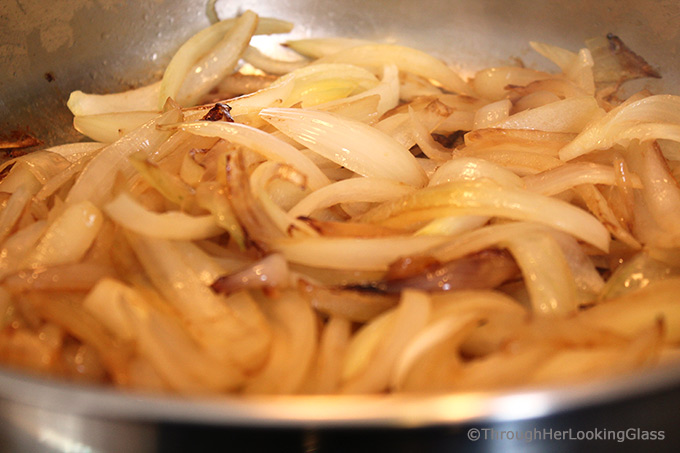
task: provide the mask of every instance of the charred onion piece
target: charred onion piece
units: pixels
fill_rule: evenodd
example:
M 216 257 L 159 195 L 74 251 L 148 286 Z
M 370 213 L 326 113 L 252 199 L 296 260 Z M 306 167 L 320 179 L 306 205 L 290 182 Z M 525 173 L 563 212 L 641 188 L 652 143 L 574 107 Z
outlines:
M 610 33 L 605 37 L 599 37 L 588 40 L 586 43 L 592 54 L 595 64 L 593 67 L 593 74 L 596 83 L 609 83 L 620 84 L 628 80 L 647 77 L 658 78 L 662 77 L 646 60 L 629 49 L 618 36 Z
M 453 149 L 464 144 L 464 137 L 467 131 L 461 131 L 456 131 L 448 135 L 445 135 L 434 133 L 431 134 L 433 138 L 436 142 L 449 149 Z
M 234 120 L 230 113 L 231 108 L 228 104 L 222 103 L 215 103 L 214 107 L 210 109 L 202 119 L 202 120 L 207 121 L 219 121 L 234 122 Z
M 384 294 L 377 290 L 373 290 L 369 287 L 365 288 L 355 289 L 340 287 L 327 287 L 314 285 L 301 279 L 298 283 L 298 289 L 301 295 L 317 310 L 328 315 L 336 316 L 356 322 L 366 322 L 390 308 L 394 307 L 398 302 L 398 294 Z
M 371 286 L 386 293 L 397 293 L 407 288 L 414 288 L 431 292 L 470 289 L 492 289 L 517 276 L 520 271 L 510 253 L 504 250 L 492 249 L 472 254 L 443 264 L 431 259 L 425 258 L 418 259 L 410 258 L 405 258 L 392 265 L 390 271 L 384 280 Z
M 7 154 L 2 157 L 15 158 L 26 153 L 20 150 L 43 144 L 43 142 L 25 131 L 20 130 L 16 130 L 6 135 L 0 135 L 0 150 L 8 150 Z
M 654 68 L 649 65 L 645 59 L 635 53 L 627 47 L 619 37 L 611 33 L 607 34 L 607 39 L 609 42 L 609 48 L 612 53 L 616 55 L 622 67 L 632 76 L 634 75 L 644 77 L 661 78 L 661 75 Z
M 251 265 L 235 273 L 220 277 L 210 286 L 215 292 L 228 295 L 241 290 L 248 289 L 258 289 L 262 288 L 269 289 L 283 289 L 288 286 L 289 278 L 289 271 L 287 263 L 284 257 L 279 254 L 271 254 Z

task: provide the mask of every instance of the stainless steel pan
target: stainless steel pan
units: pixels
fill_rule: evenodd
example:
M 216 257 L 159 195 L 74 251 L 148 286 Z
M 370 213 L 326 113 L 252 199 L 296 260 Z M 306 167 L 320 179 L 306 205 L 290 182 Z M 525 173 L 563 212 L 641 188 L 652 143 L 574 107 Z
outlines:
M 132 394 L 39 379 L 0 369 L 0 449 L 34 451 L 181 451 L 215 444 L 223 449 L 337 451 L 412 451 L 461 449 L 486 450 L 528 447 L 539 450 L 562 449 L 564 445 L 546 434 L 564 430 L 665 430 L 666 441 L 651 448 L 679 447 L 680 439 L 672 430 L 680 424 L 677 406 L 680 401 L 680 368 L 666 368 L 647 373 L 579 385 L 499 394 L 471 394 L 417 397 L 352 397 L 220 398 L 196 401 Z M 680 3 L 675 1 L 584 1 L 422 0 L 418 2 L 403 0 L 250 0 L 238 1 L 222 0 L 215 4 L 220 17 L 232 16 L 245 9 L 295 22 L 294 36 L 352 36 L 396 42 L 420 48 L 445 59 L 465 73 L 490 65 L 513 63 L 518 58 L 530 66 L 545 68 L 530 50 L 527 42 L 534 39 L 577 50 L 588 37 L 613 32 L 663 74 L 662 80 L 638 82 L 636 87 L 680 94 Z M 28 132 L 48 145 L 81 139 L 70 127 L 72 117 L 64 105 L 70 91 L 77 90 L 107 92 L 153 80 L 181 42 L 208 23 L 204 1 L 162 0 L 135 3 L 121 0 L 62 0 L 51 4 L 40 0 L 0 0 L 0 135 L 10 135 L 16 131 Z M 477 428 L 488 436 L 503 430 L 540 430 L 547 437 L 539 441 L 469 441 L 468 429 Z M 641 446 L 635 442 L 598 442 L 598 448 L 632 449 Z

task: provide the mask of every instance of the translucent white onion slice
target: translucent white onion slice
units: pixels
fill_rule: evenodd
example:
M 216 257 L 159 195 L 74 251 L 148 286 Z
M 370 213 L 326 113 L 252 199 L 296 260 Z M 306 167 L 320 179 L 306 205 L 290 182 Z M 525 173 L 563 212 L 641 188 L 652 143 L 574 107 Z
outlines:
M 225 35 L 223 39 L 219 42 L 196 62 L 195 62 L 191 71 L 187 72 L 176 94 L 176 101 L 183 106 L 189 106 L 195 104 L 227 75 L 233 72 L 241 56 L 247 47 L 258 23 L 258 15 L 248 9 L 237 19 L 233 26 Z M 166 100 L 159 97 L 159 104 L 163 104 Z M 172 94 L 164 92 L 160 95 Z
M 157 213 L 149 211 L 133 199 L 129 195 L 122 193 L 109 203 L 105 205 L 104 209 L 108 216 L 117 223 L 134 232 L 147 236 L 164 239 L 187 240 L 203 239 L 216 236 L 225 231 L 216 224 L 213 215 L 192 216 L 176 211 Z
M 615 144 L 625 144 L 634 139 L 645 141 L 660 139 L 669 139 L 675 141 L 680 141 L 680 96 L 668 95 L 655 95 L 624 104 L 612 110 L 599 120 L 588 125 L 575 139 L 560 150 L 559 157 L 563 160 L 570 160 L 594 150 L 609 148 Z
M 491 127 L 509 129 L 524 129 L 566 133 L 580 133 L 587 124 L 604 116 L 605 112 L 599 106 L 595 98 L 587 96 L 583 97 L 571 98 L 555 102 L 536 108 L 522 111 L 492 125 Z
M 50 224 L 33 252 L 26 260 L 33 267 L 49 266 L 76 262 L 81 260 L 96 238 L 103 224 L 103 216 L 100 210 L 90 202 L 84 201 L 69 206 Z
M 243 59 L 255 67 L 269 74 L 281 75 L 286 74 L 306 65 L 310 62 L 306 60 L 294 60 L 290 61 L 286 60 L 277 60 L 265 54 L 257 48 L 252 46 L 248 46 L 243 53 Z
M 175 98 L 183 82 L 186 75 L 201 56 L 206 54 L 210 49 L 217 45 L 227 32 L 233 28 L 238 18 L 230 18 L 215 24 L 197 33 L 184 43 L 173 56 L 164 73 L 162 81 L 159 85 L 156 95 L 155 103 L 162 107 L 168 97 Z M 275 19 L 261 17 L 258 21 L 254 34 L 284 33 L 289 31 L 294 27 L 291 23 Z
M 497 165 L 486 160 L 470 157 L 455 158 L 441 165 L 430 178 L 429 186 L 434 186 L 454 181 L 465 180 L 475 180 L 485 178 L 491 179 L 502 185 L 513 187 L 523 187 L 524 184 L 521 178 L 514 173 L 501 166 Z
M 400 93 L 399 86 L 399 76 L 397 67 L 394 65 L 386 65 L 383 70 L 383 77 L 378 85 L 355 95 L 317 105 L 313 108 L 321 110 L 329 110 L 334 107 L 376 95 L 380 98 L 375 112 L 378 119 L 385 113 L 398 105 Z
M 387 270 L 388 266 L 398 258 L 420 253 L 449 241 L 449 238 L 440 236 L 397 236 L 393 237 L 367 238 L 324 237 L 295 239 L 281 239 L 273 240 L 271 244 L 272 249 L 284 255 L 289 262 L 315 267 L 333 269 L 362 270 Z
M 379 178 L 363 177 L 361 178 L 352 178 L 339 181 L 317 190 L 308 195 L 292 208 L 289 213 L 292 217 L 308 216 L 315 211 L 329 207 L 339 203 L 354 202 L 379 202 L 389 200 L 414 191 L 413 187 L 401 183 Z
M 158 110 L 158 98 L 160 86 L 160 81 L 152 84 L 135 89 L 119 93 L 101 95 L 97 94 L 88 94 L 78 90 L 71 93 L 67 105 L 68 107 L 75 116 L 100 114 L 118 112 L 141 111 L 154 111 Z
M 363 123 L 342 118 L 326 112 L 306 111 L 299 109 L 287 109 L 269 108 L 261 111 L 260 116 L 287 135 L 324 157 L 361 175 L 384 178 L 420 187 L 427 183 L 427 177 L 413 155 L 390 137 Z
M 139 127 L 158 116 L 160 113 L 153 111 L 135 111 L 133 112 L 117 112 L 75 116 L 73 122 L 74 128 L 84 135 L 93 140 L 104 143 L 111 143 L 117 140 L 123 135 Z
M 573 276 L 570 268 L 559 245 L 549 234 L 537 231 L 532 234 L 514 236 L 507 239 L 504 244 L 511 252 L 522 272 L 525 284 L 529 292 L 534 313 L 545 315 L 564 315 L 574 313 L 576 309 L 577 295 Z
M 369 44 L 367 45 L 350 47 L 319 59 L 317 63 L 346 63 L 375 68 L 380 68 L 385 65 L 396 64 L 400 71 L 412 73 L 436 81 L 441 84 L 443 88 L 454 93 L 465 94 L 473 94 L 472 90 L 462 78 L 442 61 L 424 52 L 408 47 L 389 44 Z
M 371 41 L 352 38 L 335 37 L 333 38 L 311 38 L 286 41 L 285 45 L 300 54 L 312 58 L 320 58 L 340 51 L 348 48 L 373 44 Z
M 530 175 L 523 178 L 525 186 L 528 190 L 548 196 L 554 195 L 580 184 L 596 184 L 613 185 L 617 184 L 617 178 L 613 167 L 594 163 L 580 162 L 582 163 L 571 163 L 534 175 Z M 632 188 L 642 188 L 642 184 L 638 175 L 631 175 Z
M 502 186 L 490 179 L 474 181 L 457 181 L 423 189 L 376 207 L 359 218 L 360 221 L 394 227 L 403 227 L 443 216 L 460 215 L 481 215 L 532 221 L 547 225 L 568 233 L 604 251 L 608 251 L 610 240 L 609 232 L 597 219 L 587 212 L 561 200 L 543 196 L 522 189 Z

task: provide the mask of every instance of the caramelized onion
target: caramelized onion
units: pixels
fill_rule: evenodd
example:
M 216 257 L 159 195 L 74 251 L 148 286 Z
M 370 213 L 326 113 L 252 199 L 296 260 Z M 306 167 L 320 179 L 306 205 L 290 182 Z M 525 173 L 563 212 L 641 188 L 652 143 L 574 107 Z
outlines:
M 237 272 L 217 278 L 211 286 L 214 291 L 227 295 L 240 290 L 265 288 L 278 290 L 287 288 L 290 280 L 287 262 L 281 254 L 270 254 L 261 260 L 246 268 Z
M 398 301 L 398 294 L 385 294 L 379 291 L 357 287 L 330 287 L 318 286 L 301 279 L 298 283 L 298 289 L 315 309 L 329 316 L 338 316 L 355 322 L 365 322 L 374 318 L 386 310 L 395 306 Z
M 519 269 L 512 257 L 507 251 L 491 249 L 475 253 L 443 264 L 436 261 L 431 262 L 423 267 L 423 262 L 406 258 L 392 264 L 391 269 L 400 268 L 398 274 L 393 270 L 387 274 L 386 279 L 372 286 L 387 293 L 398 293 L 407 288 L 411 288 L 426 291 L 448 291 L 474 289 L 491 289 L 495 288 L 519 275 Z M 408 266 L 415 266 L 416 272 L 409 276 Z M 405 259 L 410 261 L 404 269 L 404 263 Z M 392 276 L 396 274 L 396 278 Z

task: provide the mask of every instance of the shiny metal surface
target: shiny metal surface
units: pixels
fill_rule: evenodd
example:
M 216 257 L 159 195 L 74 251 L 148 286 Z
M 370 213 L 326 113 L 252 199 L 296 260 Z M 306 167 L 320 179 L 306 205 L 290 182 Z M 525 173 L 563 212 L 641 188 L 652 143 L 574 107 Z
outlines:
M 609 406 L 630 423 L 644 423 L 653 411 L 658 420 L 678 425 L 678 416 L 673 412 L 658 412 L 652 404 L 680 402 L 680 370 L 674 368 L 581 385 L 496 395 L 472 394 L 429 397 L 322 397 L 240 399 L 224 398 L 195 401 L 140 395 L 122 395 L 115 391 L 46 381 L 0 370 L 0 449 L 11 451 L 150 451 L 158 448 L 173 451 L 184 442 L 195 442 L 191 435 L 207 435 L 200 427 L 209 427 L 215 438 L 236 439 L 234 428 L 256 429 L 248 440 L 240 430 L 238 440 L 260 442 L 264 431 L 275 443 L 287 441 L 296 449 L 334 451 L 326 440 L 348 428 L 391 429 L 411 428 L 408 432 L 441 440 L 441 446 L 474 446 L 460 441 L 462 426 L 473 424 L 543 423 L 576 424 Z M 215 6 L 221 18 L 246 9 L 295 22 L 294 36 L 354 36 L 412 45 L 443 58 L 466 74 L 489 65 L 515 63 L 518 58 L 531 67 L 545 67 L 529 49 L 528 42 L 535 39 L 577 50 L 588 37 L 613 32 L 660 71 L 664 79 L 637 84 L 659 91 L 680 94 L 680 27 L 680 3 L 676 1 L 544 1 L 464 0 L 451 1 L 373 0 L 221 0 Z M 43 0 L 0 0 L 0 135 L 27 129 L 48 145 L 81 139 L 70 127 L 72 117 L 64 105 L 70 91 L 77 89 L 105 93 L 153 80 L 181 42 L 208 23 L 205 2 L 176 0 L 129 2 L 122 0 L 60 0 L 48 8 Z M 407 439 L 392 432 L 379 438 Z M 439 427 L 440 431 L 420 431 Z M 414 445 L 404 440 L 402 447 Z

